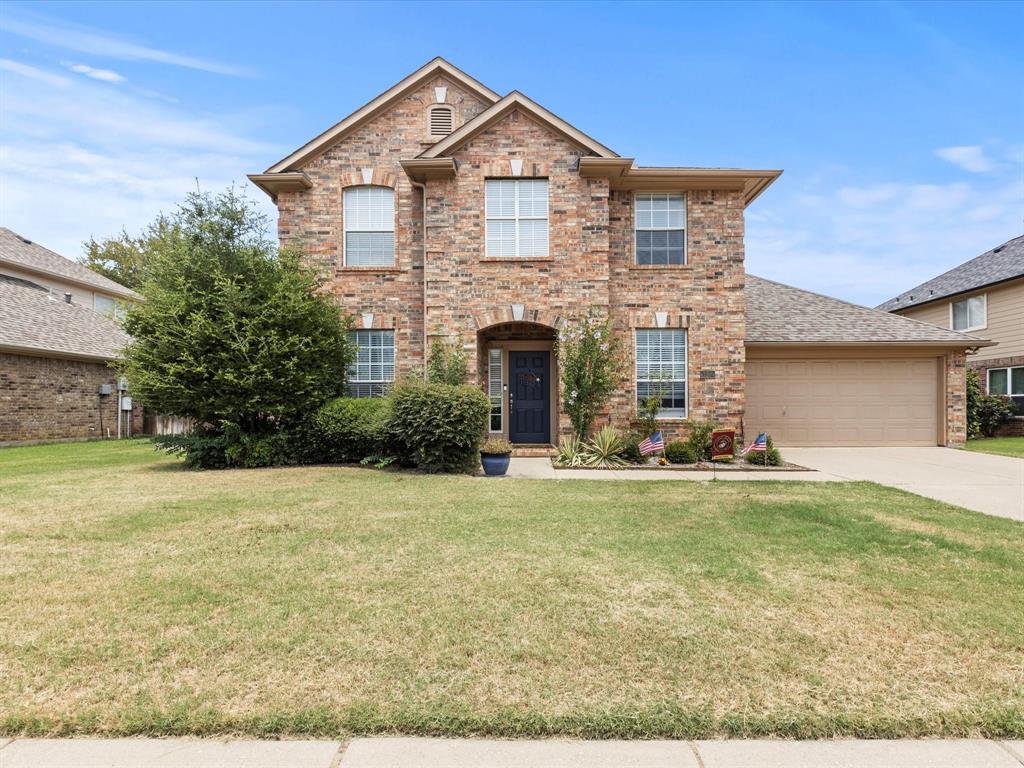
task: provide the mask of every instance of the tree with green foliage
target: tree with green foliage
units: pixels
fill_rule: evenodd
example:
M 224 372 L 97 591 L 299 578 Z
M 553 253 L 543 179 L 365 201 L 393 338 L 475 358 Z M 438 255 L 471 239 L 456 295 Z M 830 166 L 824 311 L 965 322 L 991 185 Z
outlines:
M 465 383 L 467 371 L 467 357 L 464 351 L 449 345 L 439 338 L 435 338 L 432 342 L 427 365 L 427 381 L 432 384 L 445 384 L 453 386 L 459 386 Z
M 119 366 L 139 400 L 159 412 L 191 417 L 208 436 L 240 435 L 251 441 L 289 431 L 331 398 L 343 392 L 346 367 L 354 357 L 347 324 L 331 300 L 318 293 L 315 274 L 302 266 L 298 251 L 278 248 L 267 236 L 267 221 L 247 199 L 230 190 L 218 195 L 193 193 L 162 226 L 160 237 L 150 240 L 139 290 L 145 301 L 129 310 L 124 328 L 133 337 Z
M 78 261 L 90 269 L 126 287 L 137 290 L 141 285 L 143 278 L 143 272 L 150 251 L 158 247 L 159 241 L 170 234 L 173 227 L 171 220 L 162 214 L 137 237 L 132 236 L 123 230 L 118 236 L 98 240 L 91 238 L 83 245 L 85 253 Z
M 556 345 L 556 353 L 561 376 L 563 405 L 570 418 L 575 434 L 582 440 L 587 439 L 595 419 L 617 387 L 620 373 L 619 343 L 612 333 L 607 319 L 592 313 L 586 317 L 574 320 L 561 330 Z

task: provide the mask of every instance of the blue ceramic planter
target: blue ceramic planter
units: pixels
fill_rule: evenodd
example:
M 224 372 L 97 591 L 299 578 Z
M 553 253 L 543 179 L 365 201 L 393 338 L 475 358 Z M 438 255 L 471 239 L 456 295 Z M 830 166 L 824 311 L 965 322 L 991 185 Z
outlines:
M 491 454 L 481 453 L 481 462 L 486 476 L 503 476 L 507 471 L 510 461 L 510 454 Z

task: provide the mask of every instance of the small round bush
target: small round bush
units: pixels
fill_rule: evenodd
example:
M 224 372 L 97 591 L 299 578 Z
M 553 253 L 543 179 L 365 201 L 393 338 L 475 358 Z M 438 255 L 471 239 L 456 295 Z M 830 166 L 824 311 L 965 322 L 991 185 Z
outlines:
M 783 462 L 781 454 L 774 445 L 770 434 L 767 438 L 767 450 L 764 452 L 750 452 L 745 457 L 747 463 L 762 466 L 780 466 Z
M 692 464 L 696 462 L 696 459 L 691 448 L 687 443 L 680 441 L 674 441 L 666 444 L 664 454 L 668 461 L 672 464 Z
M 641 455 L 639 446 L 644 438 L 635 433 L 630 433 L 626 436 L 621 456 L 624 460 L 631 464 L 641 464 L 645 463 L 645 457 Z
M 303 452 L 306 460 L 313 462 L 358 462 L 369 456 L 379 456 L 391 453 L 387 427 L 391 413 L 391 398 L 361 398 L 341 397 L 330 401 L 315 413 L 308 428 Z

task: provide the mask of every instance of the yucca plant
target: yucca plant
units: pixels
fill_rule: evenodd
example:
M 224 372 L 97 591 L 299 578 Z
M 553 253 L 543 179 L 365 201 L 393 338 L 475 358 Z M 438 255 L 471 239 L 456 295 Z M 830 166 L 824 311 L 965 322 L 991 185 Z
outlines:
M 614 468 L 624 466 L 626 462 L 622 455 L 625 448 L 625 440 L 621 433 L 609 424 L 600 429 L 586 446 L 585 464 L 590 467 L 603 468 Z
M 557 465 L 568 467 L 579 467 L 583 466 L 585 457 L 585 445 L 576 435 L 570 435 L 562 438 L 558 447 L 558 452 L 556 458 Z

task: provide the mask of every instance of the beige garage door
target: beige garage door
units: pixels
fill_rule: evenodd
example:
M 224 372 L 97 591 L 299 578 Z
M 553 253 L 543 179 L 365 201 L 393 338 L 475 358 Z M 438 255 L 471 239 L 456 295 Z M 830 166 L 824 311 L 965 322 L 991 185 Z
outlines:
M 747 402 L 745 430 L 750 435 L 766 430 L 780 446 L 884 446 L 888 445 L 931 446 L 938 443 L 938 367 L 935 358 L 916 359 L 788 359 L 747 361 Z

